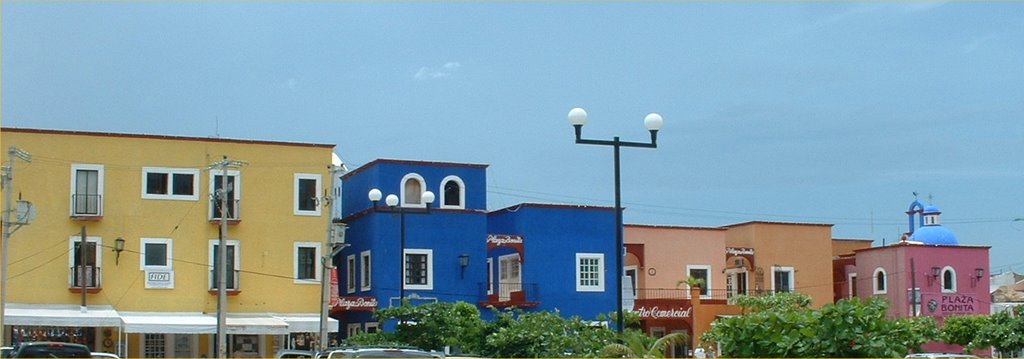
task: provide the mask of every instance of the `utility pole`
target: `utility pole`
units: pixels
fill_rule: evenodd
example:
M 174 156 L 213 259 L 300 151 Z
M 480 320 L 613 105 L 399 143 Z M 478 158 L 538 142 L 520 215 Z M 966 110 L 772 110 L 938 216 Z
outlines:
M 217 318 L 217 353 L 216 358 L 227 358 L 226 327 L 227 297 L 226 293 L 228 268 L 227 267 L 227 251 L 226 236 L 227 232 L 228 202 L 228 168 L 238 168 L 247 163 L 245 161 L 235 160 L 230 160 L 225 155 L 221 161 L 211 164 L 208 168 L 221 168 L 221 187 L 219 191 L 215 191 L 214 195 L 219 198 L 220 220 L 220 226 L 216 264 L 218 277 L 217 285 L 218 291 Z M 237 213 L 238 209 L 236 207 L 233 213 Z
M 320 330 L 319 350 L 323 351 L 328 348 L 329 340 L 329 313 L 331 293 L 330 281 L 333 268 L 333 259 L 345 246 L 336 239 L 344 234 L 338 233 L 340 224 L 336 225 L 335 221 L 337 202 L 340 198 L 340 191 L 336 187 L 336 182 L 341 174 L 348 172 L 341 160 L 335 156 L 332 164 L 329 168 L 330 176 L 330 187 L 324 201 L 328 208 L 328 219 L 327 238 L 328 254 L 321 257 L 322 266 L 321 287 Z
M 13 190 L 12 183 L 14 172 L 15 157 L 19 158 L 27 163 L 31 163 L 31 154 L 11 145 L 8 150 L 9 160 L 8 165 L 3 167 L 2 180 L 0 183 L 4 191 L 4 206 L 2 224 L 2 260 L 2 274 L 0 280 L 0 343 L 4 346 L 9 346 L 10 342 L 6 335 L 6 330 L 2 330 L 6 324 L 5 313 L 8 277 L 8 245 L 13 232 L 12 227 L 11 215 L 14 211 L 12 208 L 12 196 Z M 18 228 L 25 223 L 19 219 Z

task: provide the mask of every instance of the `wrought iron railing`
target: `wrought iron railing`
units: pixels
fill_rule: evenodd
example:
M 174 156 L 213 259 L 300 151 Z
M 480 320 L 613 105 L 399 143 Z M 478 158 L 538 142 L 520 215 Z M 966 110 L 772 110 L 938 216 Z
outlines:
M 231 270 L 231 275 L 227 276 L 226 287 L 227 290 L 239 290 L 239 278 L 240 270 Z M 219 271 L 215 268 L 210 270 L 210 290 L 214 291 L 218 290 L 219 282 Z
M 507 305 L 520 305 L 532 303 L 539 303 L 539 285 L 535 283 L 503 282 L 505 283 L 495 283 L 489 292 L 487 283 L 480 283 L 480 294 L 481 302 L 496 306 Z
M 222 218 L 230 220 L 240 220 L 240 199 L 227 200 L 227 208 L 223 211 L 226 216 Z M 211 199 L 211 220 L 220 220 L 222 217 L 221 201 L 217 199 Z
M 69 285 L 72 288 L 81 288 L 84 281 L 86 288 L 100 288 L 101 284 L 102 272 L 101 268 L 94 266 L 81 266 L 79 265 L 70 267 L 69 274 L 70 274 Z
M 103 206 L 102 195 L 96 194 L 80 194 L 76 193 L 72 195 L 72 211 L 74 216 L 98 216 L 102 215 Z
M 685 288 L 639 288 L 635 290 L 635 299 L 691 299 L 691 290 Z M 786 291 L 764 290 L 756 290 L 750 289 L 746 290 L 732 289 L 703 289 L 699 295 L 701 299 L 724 300 L 740 295 L 760 296 L 769 295 L 779 292 L 784 292 Z

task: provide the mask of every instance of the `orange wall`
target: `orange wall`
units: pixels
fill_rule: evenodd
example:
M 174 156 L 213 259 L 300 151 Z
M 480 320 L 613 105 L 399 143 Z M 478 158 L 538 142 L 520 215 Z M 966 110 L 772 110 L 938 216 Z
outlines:
M 747 222 L 726 227 L 726 246 L 754 248 L 754 266 L 764 271 L 763 289 L 771 289 L 771 274 L 772 266 L 794 267 L 794 286 L 796 291 L 810 295 L 812 299 L 812 306 L 820 307 L 833 301 L 832 255 L 833 251 L 831 231 L 831 225 L 816 224 L 763 222 Z M 750 288 L 756 287 L 751 283 Z
M 832 239 L 833 252 L 832 255 L 836 256 L 853 254 L 855 250 L 869 248 L 871 248 L 872 240 L 860 239 Z

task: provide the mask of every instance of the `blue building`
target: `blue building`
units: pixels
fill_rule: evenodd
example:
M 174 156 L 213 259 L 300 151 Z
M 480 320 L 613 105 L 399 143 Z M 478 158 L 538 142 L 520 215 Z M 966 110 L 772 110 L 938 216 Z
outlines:
M 486 165 L 379 159 L 343 175 L 341 217 L 347 225 L 346 246 L 333 260 L 339 272 L 338 285 L 340 301 L 335 303 L 332 316 L 340 320 L 346 337 L 360 331 L 390 330 L 393 323 L 378 323 L 372 316 L 372 309 L 400 305 L 402 296 L 412 304 L 462 301 L 477 304 L 486 318 L 490 316 L 489 307 L 516 307 L 528 310 L 558 310 L 563 315 L 594 319 L 598 314 L 611 312 L 615 309 L 614 212 L 612 208 L 564 205 L 523 204 L 491 212 L 486 211 Z M 370 192 L 376 192 L 378 201 L 371 201 Z

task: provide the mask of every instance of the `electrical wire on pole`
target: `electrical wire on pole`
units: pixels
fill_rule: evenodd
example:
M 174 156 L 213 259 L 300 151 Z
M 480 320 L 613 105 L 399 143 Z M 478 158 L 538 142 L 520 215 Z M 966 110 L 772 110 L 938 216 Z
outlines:
M 233 192 L 233 188 L 229 187 L 227 168 L 239 168 L 248 163 L 240 160 L 230 160 L 224 155 L 222 160 L 210 165 L 209 169 L 219 168 L 221 172 L 221 186 L 213 193 L 219 203 L 220 225 L 216 264 L 218 297 L 217 312 L 217 351 L 216 358 L 227 358 L 227 347 L 226 343 L 227 281 L 227 225 L 228 216 L 238 214 L 237 206 L 228 207 L 228 195 Z
M 9 160 L 8 166 L 3 166 L 2 180 L 0 184 L 4 192 L 4 205 L 2 221 L 2 260 L 2 269 L 2 275 L 0 275 L 0 329 L 4 328 L 6 324 L 5 315 L 8 275 L 8 248 L 11 235 L 16 228 L 12 229 L 12 223 L 11 216 L 15 210 L 12 207 L 12 195 L 13 191 L 12 184 L 14 169 L 15 157 L 31 164 L 31 154 L 11 145 L 8 152 Z M 0 330 L 0 343 L 7 347 L 10 343 L 5 330 Z M 18 228 L 28 222 L 20 219 L 18 221 Z

